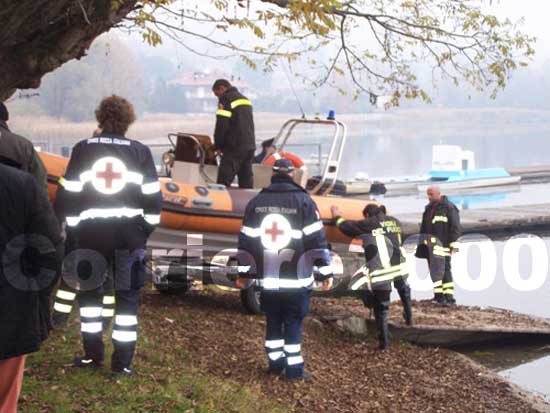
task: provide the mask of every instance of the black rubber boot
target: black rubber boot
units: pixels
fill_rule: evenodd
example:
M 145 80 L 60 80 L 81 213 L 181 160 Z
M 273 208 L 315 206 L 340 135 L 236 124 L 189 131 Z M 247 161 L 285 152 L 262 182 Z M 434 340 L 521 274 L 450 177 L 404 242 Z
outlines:
M 410 287 L 398 290 L 399 295 L 403 306 L 403 315 L 405 322 L 407 326 L 411 326 L 413 323 L 412 308 L 412 304 Z
M 456 301 L 453 295 L 451 294 L 445 294 L 445 300 L 447 305 L 456 305 Z
M 446 304 L 446 300 L 444 294 L 440 293 L 435 293 L 434 295 L 433 302 L 437 303 L 438 304 L 444 305 Z
M 388 317 L 388 309 L 375 308 L 375 319 L 378 331 L 379 345 L 379 349 L 383 351 L 388 349 L 389 345 L 389 340 Z
M 63 313 L 56 311 L 54 311 L 51 318 L 52 326 L 55 330 L 59 330 L 63 329 L 67 326 L 70 315 L 70 314 Z
M 84 357 L 76 356 L 73 360 L 73 366 L 78 368 L 97 369 L 103 367 L 103 361 L 101 360 L 95 360 L 91 358 L 89 358 L 85 356 Z

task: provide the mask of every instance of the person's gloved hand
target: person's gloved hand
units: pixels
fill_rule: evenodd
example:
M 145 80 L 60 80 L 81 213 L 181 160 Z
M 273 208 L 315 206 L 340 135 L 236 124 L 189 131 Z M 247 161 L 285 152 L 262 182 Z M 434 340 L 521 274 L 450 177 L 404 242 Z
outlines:
M 333 280 L 334 278 L 332 276 L 323 281 L 322 287 L 323 291 L 325 291 L 326 292 L 331 290 L 333 285 Z

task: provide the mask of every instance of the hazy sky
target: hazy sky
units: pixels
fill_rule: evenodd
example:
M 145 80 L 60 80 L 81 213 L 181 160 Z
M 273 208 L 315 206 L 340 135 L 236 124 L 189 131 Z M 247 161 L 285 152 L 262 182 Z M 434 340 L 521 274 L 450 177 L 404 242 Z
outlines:
M 537 37 L 535 65 L 539 65 L 550 58 L 550 32 L 548 18 L 550 11 L 550 0 L 493 0 L 491 5 L 489 5 L 489 0 L 484 0 L 488 3 L 486 7 L 489 12 L 495 14 L 500 17 L 509 17 L 512 21 L 516 21 L 523 17 L 526 20 L 522 30 L 526 33 Z M 132 43 L 134 50 L 138 53 L 142 53 L 156 55 L 162 55 L 176 60 L 185 59 L 188 54 L 186 50 L 180 45 L 166 38 L 163 45 L 152 48 L 143 44 L 139 38 L 132 36 L 132 38 L 127 40 Z M 204 3 L 204 0 L 195 0 L 199 3 Z M 197 43 L 197 40 L 193 40 L 192 43 Z
M 493 5 L 488 7 L 498 16 L 504 16 L 508 17 L 513 21 L 523 17 L 525 18 L 525 22 L 523 30 L 524 32 L 537 37 L 537 43 L 535 48 L 537 53 L 536 59 L 536 63 L 539 64 L 550 58 L 550 32 L 549 25 L 550 1 L 546 0 L 502 0 L 495 2 L 499 0 L 493 0 Z

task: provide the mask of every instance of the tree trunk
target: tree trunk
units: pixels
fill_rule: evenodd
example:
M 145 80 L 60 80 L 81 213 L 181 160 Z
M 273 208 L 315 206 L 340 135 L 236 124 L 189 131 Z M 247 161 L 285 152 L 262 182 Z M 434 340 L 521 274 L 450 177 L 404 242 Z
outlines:
M 95 38 L 115 26 L 135 7 L 137 0 L 0 0 L 0 69 L 0 101 L 3 101 L 13 94 L 16 89 L 39 88 L 41 78 L 47 73 L 52 71 L 71 59 L 82 57 Z

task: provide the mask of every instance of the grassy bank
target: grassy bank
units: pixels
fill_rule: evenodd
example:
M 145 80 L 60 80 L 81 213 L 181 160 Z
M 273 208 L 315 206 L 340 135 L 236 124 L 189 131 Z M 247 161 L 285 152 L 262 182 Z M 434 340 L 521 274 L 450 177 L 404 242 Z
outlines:
M 375 338 L 362 339 L 345 335 L 319 321 L 319 313 L 325 313 L 331 304 L 328 300 L 314 299 L 310 315 L 304 326 L 304 356 L 307 368 L 313 375 L 312 383 L 289 382 L 265 373 L 266 362 L 263 348 L 264 318 L 243 314 L 237 295 L 208 292 L 192 292 L 182 296 L 166 296 L 147 290 L 140 311 L 140 342 L 134 366 L 140 375 L 130 379 L 114 380 L 106 370 L 94 372 L 78 371 L 68 366 L 74 353 L 80 350 L 76 320 L 71 323 L 67 332 L 54 334 L 39 353 L 30 357 L 23 391 L 22 412 L 217 412 L 225 411 L 246 412 L 473 412 L 539 412 L 509 384 L 454 353 L 439 349 L 420 348 L 404 343 L 393 342 L 389 352 L 378 352 Z
M 178 344 L 159 340 L 155 329 L 142 328 L 137 359 L 137 376 L 130 378 L 118 378 L 111 375 L 108 364 L 104 369 L 92 371 L 73 368 L 70 364 L 74 354 L 81 351 L 77 320 L 73 319 L 65 332 L 54 332 L 41 351 L 28 358 L 20 407 L 20 412 L 54 412 L 58 413 L 83 412 L 219 412 L 283 412 L 288 410 L 283 403 L 273 401 L 232 380 L 217 378 L 199 371 L 193 367 L 191 356 Z M 110 342 L 106 340 L 109 355 L 112 349 Z

